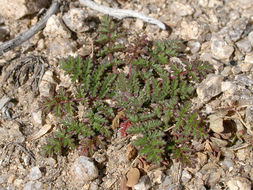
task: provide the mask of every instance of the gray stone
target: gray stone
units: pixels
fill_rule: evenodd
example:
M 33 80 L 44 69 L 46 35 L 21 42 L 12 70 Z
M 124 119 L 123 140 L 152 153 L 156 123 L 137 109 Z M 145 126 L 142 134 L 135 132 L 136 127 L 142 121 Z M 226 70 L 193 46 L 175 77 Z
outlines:
M 251 50 L 251 45 L 250 41 L 246 39 L 243 39 L 241 40 L 236 43 L 237 46 L 241 51 L 245 53 L 249 53 Z
M 232 54 L 234 50 L 233 46 L 227 44 L 221 37 L 213 35 L 211 39 L 211 51 L 213 56 L 218 59 L 221 60 L 225 59 L 229 59 Z
M 221 91 L 227 94 L 228 94 L 232 95 L 237 89 L 236 85 L 232 82 L 230 81 L 225 81 L 221 83 Z
M 31 168 L 29 175 L 29 179 L 35 181 L 33 180 L 37 180 L 41 178 L 42 176 L 42 174 L 39 168 L 39 167 L 36 166 L 36 167 Z
M 76 48 L 76 44 L 74 41 L 72 44 L 72 41 L 68 39 L 60 37 L 58 37 L 51 41 L 50 39 L 50 42 L 48 46 L 49 48 L 50 55 L 53 57 L 57 56 L 58 57 L 63 57 L 65 58 L 71 55 L 74 55 L 73 51 L 74 52 Z
M 237 75 L 242 72 L 242 71 L 241 67 L 237 66 L 233 66 L 232 69 L 232 71 L 233 75 Z
M 64 23 L 69 27 L 69 29 L 75 32 L 79 32 L 78 33 L 86 31 L 85 30 L 85 20 L 88 16 L 88 15 L 83 9 L 77 8 L 71 8 L 65 15 L 64 13 L 63 19 Z
M 164 186 L 165 187 L 170 185 L 171 183 L 172 185 L 172 177 L 170 176 L 166 176 L 162 184 L 162 186 Z
M 187 45 L 190 49 L 191 53 L 193 54 L 197 53 L 200 49 L 201 46 L 199 42 L 195 41 L 189 41 L 187 44 Z
M 7 96 L 3 96 L 0 100 L 0 110 L 5 106 L 7 102 L 9 102 L 11 98 Z
M 151 188 L 151 183 L 150 178 L 146 175 L 144 176 L 142 176 L 139 180 L 138 184 L 137 184 L 133 186 L 133 190 L 147 190 Z
M 185 170 L 183 170 L 182 175 L 182 182 L 185 184 L 189 182 L 192 177 L 192 176 L 189 171 Z
M 27 183 L 26 183 L 23 190 L 39 190 L 43 189 L 43 184 L 40 182 L 35 182 L 31 181 Z
M 222 76 L 226 77 L 232 74 L 231 67 L 232 66 L 226 66 L 221 73 Z
M 251 190 L 251 182 L 247 179 L 243 177 L 237 176 L 238 177 L 234 177 L 227 182 L 227 186 L 229 187 L 229 190 Z
M 201 83 L 197 89 L 197 93 L 199 98 L 204 102 L 208 101 L 212 98 L 216 96 L 221 93 L 221 85 L 223 78 L 224 77 L 220 75 L 210 74 L 209 74 L 205 80 L 201 82 Z
M 98 170 L 93 161 L 89 158 L 85 156 L 81 156 L 76 159 L 71 167 L 70 171 L 72 176 L 73 182 L 78 184 L 79 183 L 86 183 L 98 177 Z
M 239 40 L 243 32 L 243 30 L 239 28 L 235 28 L 237 29 L 231 30 L 229 31 L 229 35 L 231 40 L 235 42 L 235 41 Z
M 252 86 L 253 84 L 253 79 L 250 79 L 248 76 L 244 75 L 239 75 L 235 76 L 235 82 L 236 80 L 238 84 L 246 86 Z
M 73 55 L 76 48 L 76 42 L 75 42 L 70 39 L 71 37 L 71 33 L 67 30 L 66 29 L 61 22 L 59 16 L 52 15 L 48 20 L 45 29 L 44 28 L 43 33 L 48 39 L 49 40 L 45 41 L 46 45 L 49 49 L 49 52 L 51 56 L 56 57 L 58 57 L 57 56 L 62 58 L 67 57 L 70 55 Z
M 222 166 L 224 170 L 228 170 L 231 171 L 232 170 L 234 166 L 234 162 L 229 158 L 225 158 L 224 160 L 220 162 L 221 167 Z
M 57 37 L 61 37 L 67 39 L 71 37 L 71 33 L 64 28 L 64 27 L 60 20 L 59 16 L 53 15 L 48 20 L 46 26 L 43 31 L 43 33 L 45 36 L 50 38 L 53 39 Z

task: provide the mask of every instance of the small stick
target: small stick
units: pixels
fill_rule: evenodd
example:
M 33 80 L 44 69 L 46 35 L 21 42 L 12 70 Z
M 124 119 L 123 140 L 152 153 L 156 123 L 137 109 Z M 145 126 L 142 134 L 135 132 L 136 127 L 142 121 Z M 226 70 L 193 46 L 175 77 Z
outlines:
M 54 1 L 51 5 L 50 7 L 43 18 L 37 23 L 28 30 L 20 34 L 16 37 L 15 38 L 4 43 L 0 45 L 0 57 L 4 53 L 20 45 L 31 38 L 33 36 L 44 27 L 48 19 L 57 11 L 59 4 L 59 2 L 58 1 Z
M 143 14 L 139 13 L 135 11 L 124 9 L 111 8 L 101 5 L 98 4 L 90 0 L 79 0 L 80 4 L 81 4 L 97 11 L 114 17 L 120 19 L 122 19 L 126 17 L 133 17 L 138 18 L 146 22 L 157 25 L 159 27 L 164 30 L 166 29 L 165 25 L 163 23 L 158 20 L 151 17 L 149 17 Z

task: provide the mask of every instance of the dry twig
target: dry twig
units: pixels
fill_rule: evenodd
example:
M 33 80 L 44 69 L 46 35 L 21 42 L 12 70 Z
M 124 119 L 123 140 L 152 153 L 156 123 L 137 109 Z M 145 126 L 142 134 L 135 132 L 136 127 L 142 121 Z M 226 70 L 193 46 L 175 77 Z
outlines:
M 37 23 L 28 30 L 20 34 L 15 38 L 4 43 L 0 45 L 0 55 L 20 45 L 31 38 L 33 36 L 44 27 L 48 19 L 57 11 L 59 4 L 60 3 L 56 0 L 51 4 L 51 6 L 50 7 L 43 18 Z
M 90 0 L 79 0 L 80 4 L 81 4 L 97 11 L 114 17 L 120 19 L 122 19 L 126 17 L 133 17 L 138 18 L 146 22 L 157 25 L 159 27 L 164 30 L 166 29 L 165 25 L 161 22 L 158 20 L 151 17 L 149 17 L 143 14 L 139 13 L 135 11 L 124 9 L 111 8 L 101 5 L 97 4 L 94 2 Z
M 8 151 L 7 148 L 11 145 L 17 146 L 18 147 L 25 153 L 30 157 L 30 159 L 34 161 L 34 162 L 36 161 L 34 156 L 32 152 L 28 151 L 24 146 L 19 143 L 15 142 L 11 142 L 6 145 L 5 146 L 3 150 L 4 150 L 4 154 L 3 152 L 2 157 L 0 161 L 0 167 L 2 164 L 3 163 Z M 7 164 L 9 164 L 9 162 L 14 150 L 14 147 L 13 147 L 10 154 L 9 155 L 7 159 Z

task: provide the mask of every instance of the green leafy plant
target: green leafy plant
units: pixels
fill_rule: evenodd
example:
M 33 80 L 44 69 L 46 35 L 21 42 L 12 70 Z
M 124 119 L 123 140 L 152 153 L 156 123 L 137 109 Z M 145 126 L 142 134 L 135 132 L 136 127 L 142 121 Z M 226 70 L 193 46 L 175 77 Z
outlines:
M 50 139 L 44 149 L 46 154 L 67 152 L 77 145 L 80 155 L 92 155 L 98 148 L 105 148 L 114 132 L 111 128 L 116 113 L 123 110 L 125 115 L 120 125 L 120 131 L 122 136 L 138 135 L 133 144 L 138 148 L 139 154 L 148 160 L 157 163 L 161 162 L 165 159 L 172 158 L 179 160 L 185 165 L 194 165 L 194 148 L 192 145 L 192 140 L 201 140 L 207 136 L 201 117 L 198 113 L 192 109 L 190 101 L 195 93 L 195 84 L 204 78 L 207 72 L 210 72 L 210 67 L 207 63 L 195 62 L 172 63 L 171 58 L 178 55 L 180 43 L 168 41 L 158 41 L 154 43 L 149 42 L 145 36 L 139 37 L 128 45 L 123 46 L 116 42 L 122 35 L 118 34 L 115 25 L 111 19 L 105 16 L 99 29 L 100 36 L 96 41 L 97 46 L 94 57 L 83 60 L 79 57 L 74 58 L 70 58 L 61 62 L 61 67 L 71 79 L 75 90 L 70 94 L 66 91 L 57 93 L 50 98 L 46 98 L 42 105 L 43 110 L 49 112 L 53 112 L 57 115 L 67 114 L 68 118 L 62 121 L 60 130 L 55 133 L 54 137 Z M 83 106 L 85 109 L 82 117 L 78 117 L 78 106 Z M 119 53 L 124 54 L 125 59 L 121 60 L 117 57 Z

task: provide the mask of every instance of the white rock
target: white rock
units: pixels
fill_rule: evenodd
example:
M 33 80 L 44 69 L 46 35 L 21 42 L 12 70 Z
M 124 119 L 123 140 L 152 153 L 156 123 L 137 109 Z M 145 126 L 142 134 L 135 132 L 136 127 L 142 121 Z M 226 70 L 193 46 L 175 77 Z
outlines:
M 44 187 L 41 186 L 44 185 L 40 182 L 35 182 L 31 181 L 27 183 L 26 183 L 23 190 L 40 190 Z
M 199 0 L 198 2 L 200 6 L 205 7 L 208 5 L 208 0 Z
M 45 43 L 44 39 L 40 39 L 37 44 L 37 49 L 39 50 L 43 50 L 45 47 Z
M 213 35 L 211 39 L 211 51 L 214 57 L 221 60 L 226 59 L 228 59 L 232 54 L 234 50 L 233 46 L 228 45 L 223 39 L 217 36 Z
M 65 29 L 67 28 L 63 26 L 60 20 L 59 16 L 54 15 L 50 17 L 44 30 L 43 29 L 43 33 L 47 38 L 48 36 L 48 40 L 45 42 L 47 47 L 49 48 L 49 52 L 51 56 L 56 57 L 58 56 L 62 58 L 62 57 L 66 57 L 70 55 L 72 55 L 75 50 L 76 46 L 76 42 L 70 40 L 71 36 L 71 33 Z
M 224 81 L 226 82 L 222 82 L 221 85 L 221 91 L 224 92 L 230 92 L 228 93 L 233 94 L 234 93 L 236 89 L 236 85 L 234 84 L 230 81 Z
M 200 25 L 196 21 L 188 22 L 184 20 L 181 23 L 181 30 L 179 31 L 179 35 L 181 35 L 183 39 L 188 41 L 191 40 L 197 40 L 201 35 L 203 31 L 203 30 Z
M 197 89 L 197 93 L 199 98 L 203 101 L 205 102 L 210 100 L 212 98 L 216 96 L 221 93 L 221 85 L 223 78 L 224 77 L 220 75 L 210 74 L 209 74 L 205 80 L 201 82 L 201 83 Z
M 59 37 L 56 38 L 51 40 L 50 40 L 47 42 L 48 44 L 50 55 L 54 57 L 59 56 L 57 57 L 65 58 L 73 55 L 76 48 L 76 43 L 71 41 L 71 40 L 65 38 Z
M 36 112 L 32 112 L 32 118 L 34 123 L 40 125 L 42 124 L 42 111 L 40 110 Z
M 242 72 L 249 72 L 253 67 L 253 63 L 250 63 L 247 59 L 247 63 L 246 61 L 242 62 L 239 66 L 240 66 Z
M 9 19 L 9 18 L 18 19 L 26 15 L 30 14 L 30 15 L 34 13 L 39 11 L 41 8 L 45 8 L 47 6 L 48 2 L 48 0 L 32 0 L 34 1 L 26 0 L 0 0 L 0 11 L 2 16 Z
M 33 180 L 37 180 L 41 178 L 42 176 L 42 174 L 39 168 L 39 167 L 36 166 L 36 167 L 31 168 L 29 175 L 29 179 L 35 181 Z
M 182 182 L 185 184 L 189 182 L 192 177 L 192 175 L 188 172 L 190 171 L 184 170 L 183 169 L 182 176 Z
M 44 75 L 40 84 L 39 83 L 39 88 L 40 96 L 48 97 L 52 95 L 50 94 L 53 93 L 55 89 L 56 85 L 56 83 L 53 78 L 53 72 L 49 70 L 47 71 L 46 71 Z
M 153 173 L 154 177 L 153 178 L 153 182 L 159 184 L 161 184 L 164 177 L 164 175 L 162 171 L 158 169 L 159 170 L 155 170 Z
M 179 2 L 174 1 L 171 6 L 171 10 L 172 8 L 173 12 L 177 13 L 175 14 L 179 16 L 183 16 L 192 15 L 194 11 L 194 10 L 190 5 L 181 3 Z
M 85 156 L 81 156 L 77 158 L 71 167 L 70 171 L 72 176 L 73 182 L 78 184 L 81 183 L 86 183 L 98 177 L 98 171 L 97 167 L 96 167 L 91 159 Z
M 55 15 L 52 15 L 48 20 L 46 26 L 43 31 L 43 34 L 48 37 L 52 39 L 56 37 L 61 37 L 67 39 L 71 37 L 70 31 L 69 33 L 63 26 L 61 22 L 59 17 Z
M 222 76 L 226 77 L 232 74 L 232 71 L 231 66 L 226 66 L 221 73 Z
M 223 118 L 218 115 L 212 114 L 214 115 L 211 115 L 208 117 L 209 119 L 210 126 L 209 126 L 211 130 L 215 132 L 216 133 L 220 133 L 224 131 L 223 122 Z
M 251 183 L 248 179 L 241 177 L 238 176 L 233 178 L 227 182 L 227 186 L 229 187 L 229 190 L 251 190 Z
M 247 65 L 243 66 L 242 67 L 241 69 L 247 70 L 247 71 L 251 69 L 253 66 L 253 53 L 248 54 L 246 55 L 244 60 L 243 65 L 245 64 Z M 247 67 L 245 68 L 243 67 Z
M 75 32 L 79 32 L 78 33 L 86 31 L 85 30 L 85 20 L 88 16 L 88 15 L 83 9 L 77 8 L 71 8 L 65 15 L 64 13 L 63 19 L 64 23 L 69 27 L 69 29 Z
M 237 75 L 241 73 L 242 72 L 241 67 L 237 66 L 233 66 L 231 72 L 232 70 L 233 75 Z
M 138 30 L 139 30 L 143 29 L 144 23 L 142 20 L 138 19 L 136 19 L 135 25 Z
M 251 45 L 250 41 L 246 39 L 243 39 L 237 42 L 236 43 L 237 47 L 243 52 L 247 53 L 251 52 Z
M 242 161 L 246 161 L 250 156 L 250 153 L 248 149 L 239 149 L 236 153 L 236 158 L 237 156 L 238 160 Z
M 149 190 L 151 187 L 151 183 L 150 178 L 146 175 L 144 176 L 143 176 L 139 179 L 139 183 L 133 186 L 133 190 Z
M 199 42 L 195 41 L 189 41 L 187 44 L 187 45 L 190 49 L 191 53 L 193 54 L 197 53 L 200 49 L 200 45 L 201 46 Z

